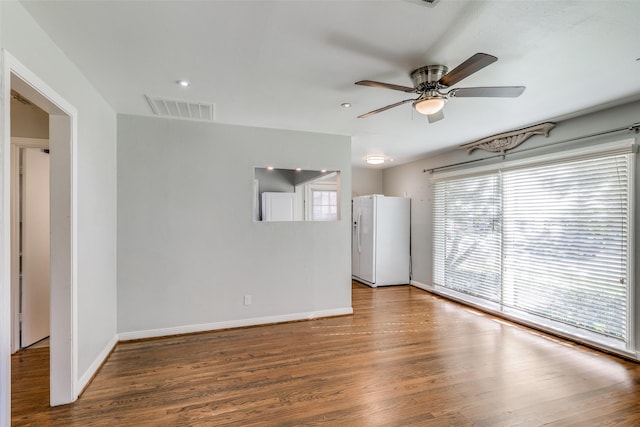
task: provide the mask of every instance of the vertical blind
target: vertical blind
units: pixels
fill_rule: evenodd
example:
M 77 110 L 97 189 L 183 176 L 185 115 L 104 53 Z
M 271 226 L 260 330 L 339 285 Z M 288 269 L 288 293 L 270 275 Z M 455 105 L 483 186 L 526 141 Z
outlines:
M 609 343 L 613 340 L 622 343 L 628 342 L 627 321 L 629 317 L 629 202 L 633 153 L 572 160 L 487 173 L 477 176 L 437 180 L 433 184 L 434 244 L 434 284 L 480 301 L 484 301 L 517 316 L 522 313 L 529 321 L 538 319 L 545 325 L 549 322 L 587 331 Z

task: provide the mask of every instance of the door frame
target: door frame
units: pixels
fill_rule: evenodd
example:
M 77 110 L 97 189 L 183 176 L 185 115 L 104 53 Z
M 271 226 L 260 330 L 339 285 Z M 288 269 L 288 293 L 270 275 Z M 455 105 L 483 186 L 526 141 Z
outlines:
M 77 360 L 78 356 L 77 293 L 77 132 L 78 110 L 3 48 L 0 54 L 2 64 L 0 104 L 3 131 L 0 135 L 0 163 L 2 167 L 0 177 L 0 239 L 2 247 L 0 260 L 0 364 L 0 424 L 10 424 L 11 405 L 11 278 L 10 187 L 11 183 L 10 160 L 10 91 L 12 87 L 50 115 L 51 179 L 51 199 L 56 200 L 51 206 L 51 302 L 50 377 L 50 402 L 52 406 L 70 403 L 76 400 L 78 395 Z

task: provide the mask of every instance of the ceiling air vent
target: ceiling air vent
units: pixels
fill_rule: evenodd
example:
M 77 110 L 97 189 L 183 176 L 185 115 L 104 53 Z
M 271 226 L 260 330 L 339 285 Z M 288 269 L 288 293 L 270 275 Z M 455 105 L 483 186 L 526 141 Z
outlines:
M 435 7 L 438 2 L 439 4 L 440 0 L 405 0 L 407 1 L 418 4 L 424 5 L 428 7 Z
M 145 94 L 145 97 L 155 115 L 187 120 L 214 121 L 214 104 L 170 99 L 158 97 L 151 97 Z

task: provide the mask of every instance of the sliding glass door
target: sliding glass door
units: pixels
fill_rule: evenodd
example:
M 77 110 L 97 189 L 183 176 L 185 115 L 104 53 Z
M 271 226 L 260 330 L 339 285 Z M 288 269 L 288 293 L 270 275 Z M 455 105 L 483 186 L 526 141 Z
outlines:
M 503 217 L 504 235 L 504 305 L 621 340 L 626 340 L 627 297 L 628 217 L 629 158 L 623 155 L 507 172 L 503 174 L 504 211 Z
M 555 160 L 467 176 L 451 176 L 433 181 L 434 249 L 434 287 L 453 296 L 557 331 L 611 348 L 627 350 L 629 341 L 630 295 L 629 280 L 630 200 L 634 154 L 620 154 L 616 154 Z

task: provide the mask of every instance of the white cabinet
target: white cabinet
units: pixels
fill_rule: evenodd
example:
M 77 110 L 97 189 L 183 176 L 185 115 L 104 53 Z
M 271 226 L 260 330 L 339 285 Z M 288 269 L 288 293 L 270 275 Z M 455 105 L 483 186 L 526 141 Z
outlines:
M 296 202 L 295 193 L 277 192 L 264 192 L 262 195 L 262 221 L 294 221 L 295 217 L 296 209 L 295 210 Z

